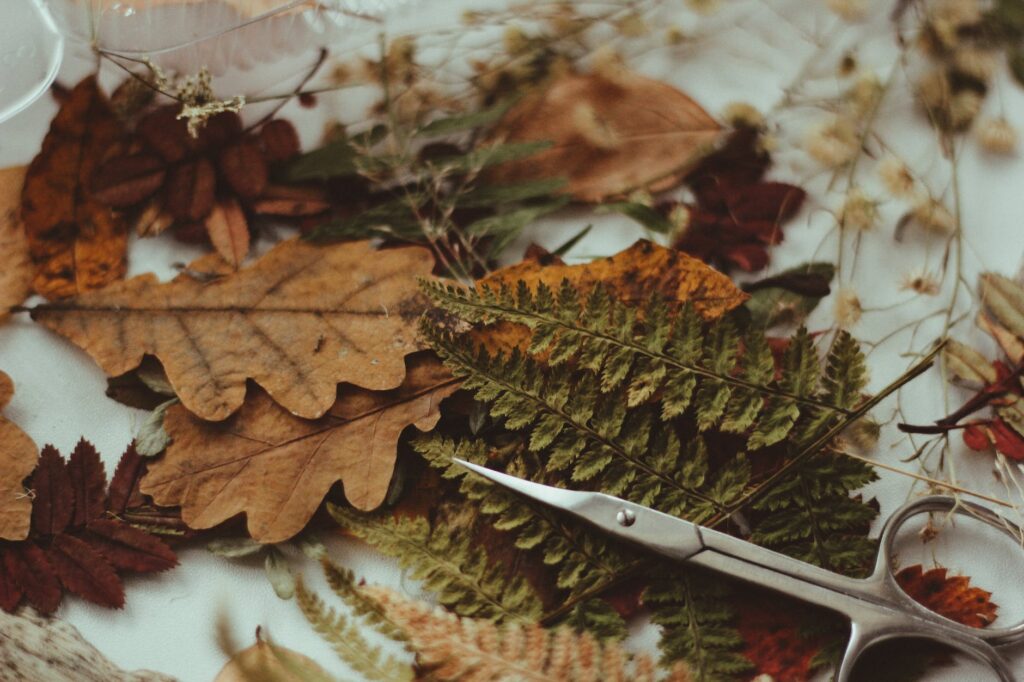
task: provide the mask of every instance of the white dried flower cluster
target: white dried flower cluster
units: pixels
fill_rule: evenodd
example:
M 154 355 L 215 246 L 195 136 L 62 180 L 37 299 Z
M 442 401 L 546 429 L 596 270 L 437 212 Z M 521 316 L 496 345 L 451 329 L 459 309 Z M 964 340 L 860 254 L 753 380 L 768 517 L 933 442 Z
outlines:
M 957 227 L 956 219 L 945 205 L 939 201 L 930 197 L 922 197 L 914 206 L 911 211 L 911 217 L 915 223 L 930 232 L 941 235 L 951 234 Z
M 207 67 L 201 67 L 197 73 L 173 79 L 156 63 L 147 58 L 143 61 L 152 74 L 152 83 L 156 89 L 173 97 L 181 102 L 182 107 L 176 119 L 186 119 L 189 136 L 197 138 L 199 131 L 209 118 L 224 112 L 239 112 L 244 106 L 247 100 L 243 94 L 224 100 L 218 100 L 213 92 L 211 75 Z
M 847 106 L 856 118 L 864 117 L 876 107 L 883 93 L 883 86 L 877 75 L 872 72 L 862 72 L 857 78 L 846 93 L 844 99 Z
M 855 325 L 860 321 L 863 312 L 863 308 L 859 298 L 854 290 L 847 288 L 839 290 L 836 294 L 834 305 L 834 315 L 838 325 L 842 328 L 849 328 Z
M 933 296 L 938 294 L 940 289 L 940 283 L 933 274 L 925 270 L 917 270 L 904 275 L 900 288 L 907 291 L 912 291 L 922 295 Z
M 877 165 L 877 172 L 882 182 L 891 195 L 898 198 L 911 198 L 916 190 L 916 180 L 907 165 L 900 159 L 893 155 L 888 155 Z
M 847 192 L 846 199 L 841 212 L 841 223 L 844 227 L 863 232 L 873 229 L 878 219 L 878 202 L 872 199 L 859 187 L 853 187 Z
M 672 208 L 668 216 L 668 220 L 672 227 L 672 234 L 673 240 L 677 240 L 683 236 L 687 231 L 691 223 L 692 218 L 690 208 L 684 204 L 678 204 Z
M 982 4 L 979 0 L 942 0 L 932 6 L 928 20 L 930 26 L 935 36 L 945 48 L 956 48 L 961 41 L 961 28 L 976 24 L 982 20 L 984 11 Z
M 830 10 L 831 10 L 842 18 L 849 21 L 855 21 L 864 18 L 867 12 L 867 4 L 866 0 L 827 0 L 827 4 Z
M 998 117 L 981 122 L 976 128 L 976 136 L 981 147 L 986 151 L 994 154 L 1009 155 L 1015 152 L 1018 140 L 1017 132 L 1011 124 L 1003 117 Z
M 810 155 L 823 165 L 830 168 L 834 168 L 844 165 L 852 160 L 857 154 L 859 143 L 856 127 L 847 117 L 836 116 L 830 122 L 822 124 L 812 130 L 805 140 L 805 148 Z

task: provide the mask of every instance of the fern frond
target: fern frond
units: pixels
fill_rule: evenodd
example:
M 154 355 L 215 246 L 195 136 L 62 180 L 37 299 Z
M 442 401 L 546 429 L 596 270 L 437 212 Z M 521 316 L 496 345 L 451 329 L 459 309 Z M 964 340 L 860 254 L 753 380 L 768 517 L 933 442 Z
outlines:
M 749 672 L 753 666 L 739 651 L 744 642 L 732 625 L 735 614 L 730 603 L 731 585 L 719 577 L 681 568 L 675 564 L 659 564 L 660 570 L 650 572 L 653 578 L 644 595 L 644 603 L 651 608 L 651 620 L 663 629 L 659 645 L 666 663 L 683 660 L 688 661 L 694 682 L 715 682 L 721 680 L 732 680 L 742 673 Z
M 445 682 L 488 680 L 504 682 L 581 682 L 595 680 L 610 682 L 652 682 L 656 679 L 653 662 L 643 655 L 632 660 L 616 641 L 600 642 L 588 633 L 578 634 L 567 628 L 548 630 L 537 624 L 510 623 L 499 626 L 488 620 L 462 618 L 436 607 L 409 600 L 386 588 L 368 586 L 365 590 L 369 597 L 379 602 L 387 616 L 407 633 L 411 646 L 416 652 L 418 666 L 434 680 Z
M 426 519 L 401 519 L 363 515 L 348 509 L 329 504 L 328 509 L 333 518 L 342 526 L 386 555 L 396 558 L 401 566 L 409 570 L 411 577 L 422 581 L 427 589 L 437 594 L 439 602 L 459 614 L 492 620 L 533 621 L 539 619 L 542 609 L 541 602 L 523 577 L 508 578 L 498 567 L 490 565 L 483 548 L 472 545 L 470 537 L 460 537 L 447 528 L 432 529 Z
M 296 601 L 307 620 L 318 634 L 326 641 L 340 658 L 368 682 L 411 682 L 416 678 L 411 666 L 392 656 L 385 656 L 379 646 L 373 646 L 365 639 L 359 618 L 351 619 L 329 607 L 314 593 L 308 590 L 300 577 L 296 586 Z M 358 595 L 362 600 L 369 602 L 364 596 Z M 392 630 L 399 632 L 393 625 Z
M 402 641 L 404 636 L 401 630 L 388 620 L 380 608 L 378 603 L 369 599 L 357 588 L 354 574 L 351 570 L 341 566 L 325 558 L 321 563 L 325 578 L 331 590 L 349 606 L 356 615 L 360 617 L 363 621 L 388 638 L 397 641 Z

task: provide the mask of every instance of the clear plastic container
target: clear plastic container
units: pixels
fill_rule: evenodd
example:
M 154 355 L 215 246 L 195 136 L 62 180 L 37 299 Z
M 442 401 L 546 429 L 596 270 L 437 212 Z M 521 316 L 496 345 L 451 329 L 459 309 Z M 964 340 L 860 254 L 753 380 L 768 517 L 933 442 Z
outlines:
M 41 0 L 0 0 L 0 121 L 7 119 L 26 107 L 47 89 L 54 79 L 61 62 L 63 51 L 63 39 L 54 22 Z

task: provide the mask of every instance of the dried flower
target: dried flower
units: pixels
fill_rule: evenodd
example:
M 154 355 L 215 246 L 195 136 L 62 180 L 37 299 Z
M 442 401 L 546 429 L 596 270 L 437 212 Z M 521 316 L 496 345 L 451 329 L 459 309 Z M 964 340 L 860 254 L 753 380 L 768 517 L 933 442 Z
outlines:
M 906 198 L 912 195 L 916 186 L 916 181 L 906 164 L 896 156 L 889 155 L 878 164 L 878 174 L 886 188 L 894 197 Z
M 970 126 L 980 111 L 983 101 L 981 95 L 972 90 L 963 90 L 954 95 L 950 104 L 949 113 L 949 125 L 954 130 L 961 130 Z
M 956 220 L 947 208 L 939 201 L 928 197 L 919 201 L 912 210 L 911 217 L 918 225 L 931 232 L 944 235 L 953 232 L 956 228 Z
M 643 37 L 649 33 L 649 28 L 642 15 L 635 13 L 631 13 L 626 16 L 615 23 L 615 27 L 621 36 L 630 38 Z
M 883 93 L 883 86 L 877 75 L 871 72 L 861 74 L 850 89 L 845 93 L 845 99 L 854 115 L 858 117 L 863 117 L 875 108 Z
M 878 203 L 870 198 L 857 186 L 848 191 L 841 213 L 841 222 L 844 227 L 860 231 L 869 231 L 874 227 L 878 217 Z
M 976 133 L 979 143 L 985 151 L 995 154 L 1009 155 L 1015 151 L 1017 143 L 1017 133 L 1013 126 L 1003 117 L 984 120 L 976 129 Z
M 687 34 L 681 27 L 674 25 L 668 28 L 665 33 L 665 37 L 667 45 L 676 46 L 683 44 L 687 39 Z
M 651 193 L 644 189 L 638 189 L 629 193 L 627 198 L 629 202 L 642 205 L 649 207 L 654 207 L 654 199 Z
M 828 0 L 827 4 L 830 9 L 845 20 L 852 21 L 861 19 L 865 16 L 867 7 L 866 0 Z
M 902 290 L 911 291 L 922 295 L 933 296 L 939 294 L 940 284 L 933 274 L 924 270 L 919 270 L 905 274 L 900 287 Z
M 181 111 L 177 115 L 177 119 L 187 121 L 187 131 L 192 138 L 198 138 L 200 128 L 212 117 L 227 112 L 238 113 L 244 106 L 246 101 L 245 96 L 239 95 L 227 100 L 217 100 L 194 104 L 183 104 Z
M 527 52 L 531 47 L 531 41 L 522 28 L 516 25 L 510 25 L 504 29 L 503 40 L 504 50 L 511 55 L 519 55 Z
M 956 50 L 952 56 L 953 65 L 956 71 L 984 83 L 990 81 L 997 67 L 996 53 L 990 50 L 983 50 L 973 47 L 964 46 Z
M 983 16 L 983 10 L 978 0 L 945 0 L 935 5 L 928 19 L 928 25 L 934 37 L 943 48 L 950 49 L 957 47 L 961 39 L 961 31 L 963 27 L 979 23 Z
M 915 90 L 919 101 L 926 111 L 933 116 L 939 113 L 948 112 L 952 96 L 951 88 L 947 74 L 944 69 L 934 69 L 923 76 L 916 86 Z
M 723 119 L 729 124 L 735 127 L 762 128 L 765 122 L 763 115 L 751 104 L 744 102 L 733 102 L 726 107 L 723 113 Z
M 834 306 L 834 314 L 838 325 L 843 328 L 848 328 L 857 324 L 861 318 L 863 312 L 863 308 L 859 298 L 854 290 L 845 288 L 839 290 L 836 294 Z
M 824 166 L 832 168 L 840 166 L 852 160 L 856 154 L 859 144 L 856 130 L 854 124 L 848 119 L 844 117 L 835 117 L 832 121 L 815 128 L 807 138 L 805 142 L 805 146 L 809 154 Z
M 686 205 L 681 203 L 674 206 L 670 211 L 668 215 L 668 220 L 672 227 L 672 240 L 675 241 L 683 237 L 691 224 L 692 214 L 691 209 Z
M 628 78 L 628 73 L 622 55 L 610 45 L 604 45 L 595 51 L 591 59 L 591 71 L 612 81 L 616 81 L 624 78 Z

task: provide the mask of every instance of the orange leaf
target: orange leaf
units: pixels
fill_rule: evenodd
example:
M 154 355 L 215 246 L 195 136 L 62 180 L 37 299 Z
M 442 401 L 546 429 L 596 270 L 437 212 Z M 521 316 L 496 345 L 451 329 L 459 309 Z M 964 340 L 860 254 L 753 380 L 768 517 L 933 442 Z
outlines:
M 583 201 L 594 202 L 641 187 L 656 191 L 670 187 L 677 183 L 693 163 L 717 141 L 723 128 L 691 98 L 667 84 L 635 75 L 612 79 L 598 74 L 585 75 L 569 74 L 556 80 L 543 90 L 526 97 L 509 111 L 496 127 L 490 139 L 504 143 L 548 140 L 553 146 L 533 156 L 499 165 L 489 174 L 494 184 L 558 177 L 567 178 L 566 192 Z
M 699 260 L 681 252 L 663 247 L 647 240 L 640 240 L 629 248 L 611 257 L 598 259 L 582 265 L 543 264 L 540 259 L 532 259 L 498 270 L 478 282 L 479 286 L 495 288 L 503 284 L 513 286 L 521 280 L 532 290 L 542 283 L 556 290 L 566 278 L 585 296 L 598 284 L 605 285 L 619 300 L 641 305 L 656 292 L 670 301 L 691 303 L 699 314 L 707 320 L 718 318 L 740 305 L 748 298 L 730 279 Z M 489 352 L 506 351 L 522 346 L 529 337 L 529 331 L 524 327 L 508 323 L 499 323 L 478 331 L 477 336 L 488 348 Z
M 434 261 L 427 249 L 412 247 L 376 251 L 368 241 L 319 246 L 291 239 L 278 245 L 251 266 L 211 281 L 186 276 L 162 285 L 148 274 L 57 304 L 35 307 L 32 318 L 84 348 L 111 377 L 136 368 L 147 353 L 161 360 L 169 380 L 185 407 L 204 419 L 223 420 L 244 403 L 247 377 L 253 379 L 289 412 L 307 418 L 320 418 L 334 403 L 339 381 L 379 391 L 400 385 L 405 372 L 404 356 L 420 348 L 415 325 L 426 304 L 418 289 L 418 277 L 428 277 Z
M 122 140 L 123 130 L 98 87 L 94 77 L 87 77 L 75 87 L 52 122 L 39 153 L 28 168 L 22 193 L 22 216 L 36 268 L 34 287 L 37 292 L 50 298 L 63 298 L 101 287 L 124 276 L 126 267 L 127 229 L 123 219 L 97 200 L 90 190 L 93 172 Z
M 0 170 L 0 322 L 7 317 L 9 308 L 22 303 L 31 291 L 34 270 L 30 255 L 28 242 L 19 213 L 19 204 L 26 168 L 22 167 L 13 167 Z
M 24 479 L 32 473 L 39 455 L 37 447 L 30 437 L 13 423 L 0 416 L 0 539 L 11 540 L 21 540 L 27 537 L 29 531 L 32 509 L 32 504 L 23 484 Z M 0 372 L 0 411 L 8 404 L 14 393 L 14 385 L 6 373 Z
M 970 578 L 965 576 L 948 576 L 946 568 L 934 568 L 924 572 L 922 565 L 914 565 L 903 569 L 896 575 L 897 582 L 907 594 L 930 610 L 949 619 L 968 626 L 978 628 L 986 627 L 995 620 L 998 607 L 990 601 L 991 593 L 970 585 Z
M 178 405 L 168 410 L 164 426 L 173 441 L 162 458 L 151 465 L 141 488 L 160 505 L 181 505 L 183 520 L 194 529 L 210 528 L 238 514 L 247 513 L 249 535 L 262 543 L 283 542 L 302 530 L 332 485 L 341 479 L 347 499 L 358 509 L 369 510 L 383 503 L 393 474 L 398 437 L 411 424 L 424 431 L 431 429 L 440 417 L 439 402 L 457 389 L 458 383 L 433 355 L 411 355 L 405 382 L 395 390 L 375 392 L 344 385 L 328 415 L 314 421 L 299 419 L 277 405 L 263 391 L 251 395 L 237 413 L 224 422 L 214 423 L 199 420 Z
M 248 253 L 250 244 L 250 237 L 248 225 L 245 215 L 237 200 L 229 197 L 217 202 L 205 222 L 211 242 L 218 254 L 228 263 L 237 269 L 241 265 Z

